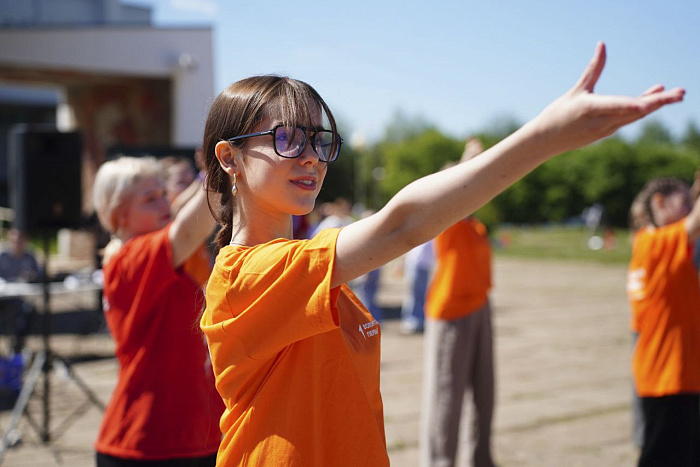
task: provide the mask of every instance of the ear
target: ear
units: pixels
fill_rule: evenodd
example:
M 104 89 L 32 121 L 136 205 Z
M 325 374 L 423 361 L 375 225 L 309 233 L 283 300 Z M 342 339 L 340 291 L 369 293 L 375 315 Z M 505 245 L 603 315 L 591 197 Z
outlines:
M 654 209 L 658 209 L 663 207 L 665 203 L 665 197 L 660 193 L 656 193 L 651 196 L 650 202 L 650 206 Z
M 116 222 L 114 226 L 115 232 L 114 232 L 117 236 L 121 238 L 124 234 L 123 229 L 127 226 L 128 218 L 128 210 L 126 207 L 122 207 L 114 218 Z
M 237 166 L 236 157 L 240 155 L 240 149 L 234 147 L 227 141 L 219 141 L 215 147 L 215 154 L 222 169 L 231 177 L 234 173 L 239 173 L 239 167 Z
M 649 204 L 653 223 L 656 224 L 660 223 L 659 217 L 664 213 L 666 201 L 665 196 L 660 193 L 656 193 L 650 197 Z

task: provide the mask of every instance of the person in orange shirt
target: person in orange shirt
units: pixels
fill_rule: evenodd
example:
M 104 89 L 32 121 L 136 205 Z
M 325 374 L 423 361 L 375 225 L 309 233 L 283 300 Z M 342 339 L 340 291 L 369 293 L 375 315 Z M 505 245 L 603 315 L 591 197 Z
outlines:
M 173 219 L 166 194 L 160 165 L 152 158 L 123 157 L 104 163 L 96 174 L 93 192 L 94 204 L 101 224 L 115 236 L 105 252 L 103 301 L 106 320 L 116 344 L 116 354 L 119 364 L 117 383 L 104 415 L 95 446 L 97 467 L 164 465 L 179 467 L 213 467 L 221 436 L 217 425 L 224 406 L 216 391 L 205 342 L 195 325 L 203 304 L 202 287 L 183 271 L 182 265 L 212 232 L 215 224 L 208 210 L 206 191 L 201 188 Z
M 347 282 L 379 267 L 432 238 L 466 216 L 535 167 L 556 154 L 594 141 L 666 104 L 683 100 L 683 89 L 665 91 L 657 85 L 638 98 L 594 95 L 593 88 L 606 62 L 604 45 L 600 43 L 590 64 L 577 84 L 527 125 L 476 159 L 411 183 L 390 200 L 380 211 L 345 227 L 328 229 L 308 240 L 292 240 L 292 216 L 308 214 L 313 208 L 328 167 L 339 155 L 342 141 L 329 107 L 309 84 L 281 76 L 254 76 L 231 84 L 214 100 L 206 122 L 203 148 L 207 162 L 207 188 L 221 195 L 221 204 L 212 207 L 221 226 L 217 239 L 221 248 L 206 290 L 207 304 L 200 323 L 208 342 L 218 390 L 227 406 L 220 425 L 224 434 L 217 459 L 218 465 L 388 466 L 379 378 L 381 326 L 346 286 Z
M 644 421 L 643 442 L 638 466 L 672 465 L 677 466 L 700 466 L 700 338 L 700 284 L 692 260 L 693 246 L 700 236 L 700 202 L 693 205 L 688 185 L 681 180 L 673 178 L 660 178 L 649 181 L 638 197 L 632 215 L 639 219 L 638 205 L 644 206 L 648 225 L 639 229 L 634 238 L 633 251 L 628 273 L 627 291 L 632 311 L 632 328 L 637 334 L 632 366 L 636 389 L 640 397 Z
M 471 216 L 459 221 L 435 238 L 436 270 L 428 291 L 426 309 L 425 363 L 420 445 L 422 465 L 429 466 L 454 465 L 457 461 L 461 415 L 465 391 L 471 390 L 473 403 L 471 436 L 473 449 L 471 459 L 473 466 L 494 466 L 491 453 L 491 428 L 494 404 L 493 334 L 488 293 L 491 287 L 491 248 L 486 227 L 477 219 Z M 478 139 L 468 138 L 461 162 L 469 160 L 483 152 L 483 147 Z

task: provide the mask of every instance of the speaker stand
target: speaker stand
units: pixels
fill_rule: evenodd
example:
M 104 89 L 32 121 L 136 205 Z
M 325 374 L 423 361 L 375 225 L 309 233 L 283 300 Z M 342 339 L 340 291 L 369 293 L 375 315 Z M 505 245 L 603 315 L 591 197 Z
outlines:
M 44 445 L 48 445 L 59 436 L 53 436 L 50 427 L 51 416 L 50 405 L 50 380 L 51 372 L 60 369 L 63 374 L 67 375 L 86 396 L 86 400 L 63 420 L 55 429 L 60 433 L 64 433 L 69 424 L 81 415 L 92 405 L 104 411 L 106 406 L 73 370 L 69 361 L 52 351 L 50 345 L 51 323 L 49 279 L 48 273 L 50 234 L 46 232 L 42 234 L 44 259 L 42 327 L 42 350 L 36 353 L 31 367 L 27 374 L 12 412 L 11 418 L 0 447 L 0 466 L 7 450 L 21 440 L 21 433 L 18 429 L 21 418 L 25 416 L 29 424 L 39 437 Z M 28 411 L 28 403 L 38 386 L 41 378 L 43 384 L 42 397 L 42 424 L 38 423 Z M 60 455 L 56 448 L 49 446 L 57 462 L 61 463 Z

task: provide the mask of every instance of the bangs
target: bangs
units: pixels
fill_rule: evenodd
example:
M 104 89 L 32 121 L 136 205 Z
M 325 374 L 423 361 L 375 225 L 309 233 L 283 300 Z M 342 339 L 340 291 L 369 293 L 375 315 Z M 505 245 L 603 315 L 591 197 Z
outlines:
M 290 79 L 286 79 L 281 81 L 265 107 L 264 113 L 267 118 L 281 125 L 292 127 L 299 126 L 316 129 L 326 128 L 337 132 L 335 122 L 326 104 L 317 92 L 306 83 Z

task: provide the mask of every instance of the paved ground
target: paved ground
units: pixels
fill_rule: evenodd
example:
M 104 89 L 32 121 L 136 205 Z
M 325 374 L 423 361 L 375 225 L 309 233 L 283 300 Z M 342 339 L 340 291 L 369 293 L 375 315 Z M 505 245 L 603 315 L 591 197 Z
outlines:
M 636 452 L 630 440 L 630 336 L 627 324 L 629 312 L 624 294 L 625 267 L 506 259 L 496 259 L 495 287 L 492 297 L 495 313 L 497 368 L 497 405 L 494 432 L 494 456 L 501 466 L 634 466 Z M 385 406 L 387 443 L 393 466 L 418 466 L 417 439 L 422 370 L 422 336 L 401 336 L 396 320 L 388 319 L 383 324 L 382 388 Z M 61 462 L 72 467 L 92 466 L 92 447 L 101 413 L 92 406 L 66 426 L 60 427 L 61 419 L 81 405 L 83 395 L 61 370 L 53 376 L 52 405 L 53 428 L 57 439 L 47 447 L 41 444 L 26 422 L 22 422 L 23 442 L 8 452 L 3 466 L 54 466 Z M 64 334 L 53 338 L 54 347 L 61 353 L 79 356 L 109 356 L 113 347 L 107 334 L 74 335 Z M 116 365 L 112 357 L 75 364 L 75 370 L 103 400 L 107 400 L 114 384 Z M 394 264 L 384 271 L 380 303 L 395 310 L 402 291 L 398 264 Z M 7 427 L 9 411 L 0 412 L 0 430 Z M 32 410 L 38 410 L 38 400 L 32 400 Z

